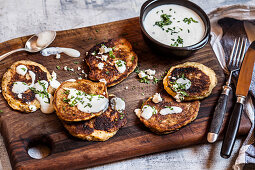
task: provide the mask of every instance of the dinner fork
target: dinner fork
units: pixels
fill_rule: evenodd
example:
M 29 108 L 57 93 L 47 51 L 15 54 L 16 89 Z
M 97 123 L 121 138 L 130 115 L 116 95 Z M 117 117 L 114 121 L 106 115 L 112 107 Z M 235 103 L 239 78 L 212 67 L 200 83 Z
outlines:
M 210 127 L 207 137 L 208 142 L 212 143 L 216 141 L 223 122 L 225 112 L 226 112 L 228 97 L 231 90 L 230 83 L 231 85 L 231 79 L 234 72 L 239 70 L 242 62 L 243 61 L 246 47 L 247 40 L 246 38 L 242 38 L 242 40 L 239 36 L 238 41 L 236 38 L 235 40 L 227 66 L 229 73 L 230 71 L 228 79 L 223 87 L 223 89 L 214 112 L 213 118 Z

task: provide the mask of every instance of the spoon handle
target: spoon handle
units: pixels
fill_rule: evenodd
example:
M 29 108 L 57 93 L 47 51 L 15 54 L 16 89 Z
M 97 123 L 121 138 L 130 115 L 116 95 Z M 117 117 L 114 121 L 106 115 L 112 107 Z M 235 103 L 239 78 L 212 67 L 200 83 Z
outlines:
M 20 49 L 13 50 L 0 56 L 0 61 L 7 57 L 8 56 L 16 52 L 22 51 L 26 51 L 28 50 L 24 48 L 20 48 Z

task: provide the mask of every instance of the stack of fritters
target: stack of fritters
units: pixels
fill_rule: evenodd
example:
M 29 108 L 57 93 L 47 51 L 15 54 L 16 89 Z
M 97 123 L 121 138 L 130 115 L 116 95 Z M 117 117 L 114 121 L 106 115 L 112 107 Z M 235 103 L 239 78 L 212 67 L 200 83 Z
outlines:
M 116 97 L 112 95 L 108 96 L 107 89 L 104 83 L 101 82 L 97 83 L 87 80 L 78 80 L 75 82 L 66 82 L 62 83 L 60 87 L 56 90 L 54 98 L 54 105 L 57 115 L 61 120 L 64 126 L 68 131 L 72 135 L 79 138 L 84 139 L 91 141 L 104 141 L 115 135 L 119 129 L 126 124 L 127 120 L 125 110 L 119 111 L 112 108 L 110 103 L 106 111 L 100 111 L 96 113 L 88 113 L 81 111 L 75 106 L 70 106 L 70 104 L 65 101 L 69 95 L 65 93 L 65 89 L 70 88 L 74 88 L 87 94 L 100 95 L 104 96 L 104 97 L 108 98 L 111 103 L 111 98 Z

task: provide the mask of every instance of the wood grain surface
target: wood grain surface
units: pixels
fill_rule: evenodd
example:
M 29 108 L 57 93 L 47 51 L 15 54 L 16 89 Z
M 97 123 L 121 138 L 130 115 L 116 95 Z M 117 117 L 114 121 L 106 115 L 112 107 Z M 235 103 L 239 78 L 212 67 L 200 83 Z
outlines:
M 24 114 L 11 110 L 1 95 L 0 105 L 0 109 L 4 111 L 1 115 L 0 119 L 1 123 L 1 130 L 13 169 L 74 169 L 98 165 L 142 155 L 174 149 L 205 142 L 210 120 L 217 100 L 219 96 L 225 78 L 222 70 L 209 44 L 189 58 L 184 60 L 178 60 L 171 58 L 171 55 L 167 56 L 158 55 L 152 51 L 145 43 L 141 34 L 138 18 L 134 18 L 85 28 L 57 32 L 56 39 L 51 46 L 75 48 L 81 52 L 81 58 L 72 58 L 62 54 L 61 60 L 55 59 L 55 56 L 44 57 L 39 53 L 30 54 L 26 52 L 21 52 L 13 55 L 0 63 L 0 76 L 2 76 L 9 66 L 14 62 L 23 59 L 28 59 L 42 64 L 47 67 L 50 72 L 55 71 L 58 75 L 58 80 L 61 82 L 71 78 L 78 78 L 77 73 L 56 69 L 56 65 L 72 67 L 76 69 L 79 66 L 87 71 L 87 67 L 83 62 L 83 58 L 86 52 L 97 43 L 104 41 L 111 38 L 124 37 L 130 41 L 139 58 L 140 69 L 154 68 L 157 72 L 156 77 L 160 78 L 170 66 L 189 61 L 194 61 L 202 63 L 212 68 L 217 73 L 218 83 L 209 97 L 201 101 L 201 107 L 197 119 L 193 122 L 175 133 L 167 135 L 159 136 L 152 133 L 140 123 L 133 112 L 134 109 L 140 107 L 145 100 L 156 92 L 161 92 L 163 89 L 162 80 L 157 84 L 147 84 L 139 83 L 136 73 L 132 73 L 125 81 L 113 87 L 108 89 L 109 92 L 123 98 L 126 102 L 126 108 L 128 115 L 128 124 L 124 127 L 112 138 L 105 142 L 88 142 L 77 139 L 69 135 L 64 129 L 55 114 L 46 115 L 38 111 L 34 113 Z M 52 150 L 51 154 L 46 158 L 38 160 L 31 158 L 27 153 L 27 146 L 38 138 L 45 139 L 50 146 Z M 28 37 L 22 37 L 0 44 L 0 52 L 4 53 L 17 48 L 23 47 Z M 239 132 L 239 135 L 246 134 L 250 127 L 249 120 L 243 115 Z M 80 64 L 74 64 L 76 60 Z M 233 104 L 229 104 L 230 109 Z

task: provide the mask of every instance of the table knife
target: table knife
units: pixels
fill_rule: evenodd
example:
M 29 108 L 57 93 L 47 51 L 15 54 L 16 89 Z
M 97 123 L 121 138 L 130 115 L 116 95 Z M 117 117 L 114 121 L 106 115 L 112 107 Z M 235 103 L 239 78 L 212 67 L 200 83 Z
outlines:
M 221 149 L 221 154 L 220 152 L 221 157 L 225 158 L 229 158 L 231 154 L 235 141 L 237 132 L 238 132 L 241 117 L 244 103 L 249 90 L 250 85 L 252 78 L 253 69 L 255 60 L 255 41 L 253 41 L 249 47 L 245 55 L 244 60 L 242 64 L 241 69 L 240 71 L 237 85 L 236 90 L 237 101 L 236 102 L 228 124 L 227 130 L 224 137 Z

